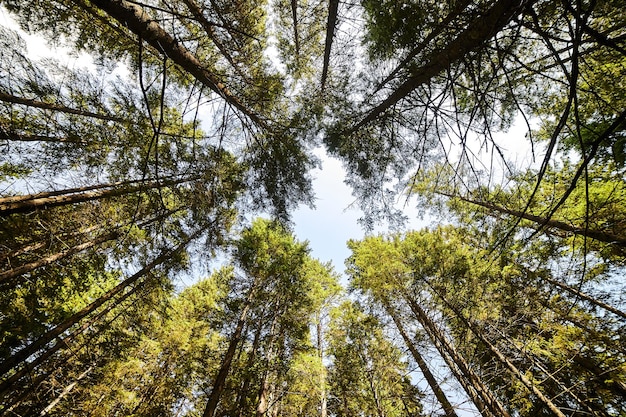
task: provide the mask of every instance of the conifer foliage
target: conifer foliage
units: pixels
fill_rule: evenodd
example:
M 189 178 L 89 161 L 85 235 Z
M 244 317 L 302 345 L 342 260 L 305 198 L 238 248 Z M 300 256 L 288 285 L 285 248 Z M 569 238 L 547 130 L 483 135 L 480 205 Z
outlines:
M 626 130 L 626 19 L 621 1 L 497 0 L 401 1 L 277 0 L 0 0 L 1 13 L 18 24 L 0 29 L 0 416 L 368 416 L 505 416 L 614 417 L 626 415 L 625 192 Z M 309 246 L 291 233 L 290 213 L 301 204 L 314 204 L 311 172 L 319 163 L 313 151 L 320 147 L 342 161 L 366 230 L 385 222 L 401 230 L 348 241 L 347 291 L 330 263 L 313 258 Z M 412 201 L 436 223 L 419 231 L 402 230 L 405 215 L 397 208 L 398 197 Z M 519 166 L 504 133 L 521 125 L 533 163 Z M 29 52 L 29 35 L 45 39 L 54 57 L 40 58 Z M 87 56 L 86 65 L 68 64 L 68 57 Z

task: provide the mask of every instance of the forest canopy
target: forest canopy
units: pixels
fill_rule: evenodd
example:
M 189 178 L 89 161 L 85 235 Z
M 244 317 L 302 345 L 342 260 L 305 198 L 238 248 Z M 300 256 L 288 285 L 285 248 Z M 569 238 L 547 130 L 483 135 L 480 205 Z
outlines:
M 614 417 L 626 415 L 626 208 L 626 19 L 621 1 L 489 0 L 472 1 L 207 0 L 0 0 L 1 9 L 21 29 L 0 28 L 0 416 L 376 416 L 505 416 Z M 319 148 L 342 163 L 366 232 L 383 223 L 393 231 L 350 240 L 345 278 L 329 262 L 313 258 L 308 242 L 296 238 L 291 215 L 297 207 L 316 203 L 311 180 Z M 67 66 L 62 59 L 31 57 L 24 34 L 40 36 L 51 46 L 91 58 L 89 67 Z M 431 222 L 428 228 L 408 231 L 399 201 L 412 203 Z M 533 161 L 520 164 L 514 148 L 528 148 Z M 526 132 L 522 143 L 514 143 L 513 130 Z M 218 265 L 202 276 L 198 265 Z M 193 284 L 181 288 L 180 277 L 192 278 Z

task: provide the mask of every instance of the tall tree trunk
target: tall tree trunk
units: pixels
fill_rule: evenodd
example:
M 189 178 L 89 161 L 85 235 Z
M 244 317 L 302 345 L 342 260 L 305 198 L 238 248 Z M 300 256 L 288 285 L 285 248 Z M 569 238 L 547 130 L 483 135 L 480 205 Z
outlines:
M 68 205 L 105 198 L 125 195 L 141 191 L 175 185 L 196 180 L 199 177 L 191 177 L 189 178 L 156 180 L 146 181 L 130 181 L 125 183 L 133 183 L 133 185 L 127 185 L 117 186 L 110 184 L 106 184 L 41 193 L 28 195 L 22 195 L 0 198 L 0 218 L 15 213 L 29 213 L 43 207 L 47 208 Z
M 251 109 L 246 106 L 239 98 L 235 97 L 225 84 L 218 80 L 216 76 L 208 71 L 197 57 L 183 46 L 179 41 L 170 35 L 138 5 L 122 0 L 93 0 L 89 3 L 94 5 L 127 28 L 141 39 L 165 55 L 204 85 L 222 97 L 228 103 L 250 118 L 258 127 L 267 128 L 266 123 Z M 84 8 L 84 0 L 74 0 Z
M 238 394 L 238 398 L 237 402 L 238 406 L 238 416 L 243 417 L 248 414 L 248 397 L 251 379 L 249 375 L 249 371 L 253 368 L 259 346 L 261 333 L 263 329 L 262 322 L 259 320 L 258 326 L 255 332 L 251 350 L 248 357 L 247 364 L 247 368 L 248 372 L 244 375 L 244 379 Z
M 576 289 L 566 284 L 545 276 L 538 275 L 539 278 L 557 287 L 562 289 L 579 298 L 587 301 L 598 307 L 599 307 L 616 315 L 625 319 L 626 319 L 626 313 L 606 303 Z
M 75 386 L 93 370 L 93 366 L 89 366 L 86 370 L 79 375 L 73 382 L 66 386 L 60 394 L 47 406 L 39 413 L 40 417 L 47 415 L 59 402 L 73 390 Z
M 469 198 L 442 192 L 435 193 L 450 198 L 456 198 L 462 201 L 485 208 L 491 211 L 486 214 L 494 215 L 494 212 L 505 214 L 515 217 L 531 221 L 539 225 L 553 228 L 577 235 L 581 235 L 596 240 L 612 244 L 621 247 L 626 247 L 626 237 L 620 236 L 606 232 L 591 229 L 576 227 L 564 222 L 530 214 L 525 212 L 506 208 L 492 203 L 476 200 Z
M 214 417 L 220 398 L 224 391 L 226 379 L 230 371 L 230 368 L 238 346 L 241 340 L 244 327 L 246 323 L 248 313 L 255 296 L 260 283 L 258 278 L 255 278 L 253 283 L 248 291 L 248 295 L 239 315 L 235 329 L 231 336 L 227 350 L 224 355 L 220 368 L 215 378 L 211 392 L 204 412 L 203 417 Z
M 117 239 L 120 235 L 119 231 L 113 231 L 97 237 L 92 240 L 74 246 L 64 250 L 41 258 L 37 260 L 0 273 L 0 284 L 3 284 L 29 272 L 41 267 L 70 256 L 102 243 Z
M 427 382 L 441 405 L 447 417 L 457 417 L 457 414 L 430 370 L 426 362 L 416 348 L 413 342 L 406 332 L 402 323 L 395 309 L 392 305 L 389 299 L 383 299 L 383 306 L 392 319 L 412 356 L 418 365 Z
M 434 77 L 449 68 L 464 57 L 470 52 L 478 48 L 500 31 L 516 16 L 529 1 L 525 0 L 497 0 L 490 8 L 468 24 L 467 28 L 454 39 L 446 45 L 433 51 L 421 61 L 424 65 L 413 70 L 411 76 L 399 86 L 382 102 L 367 113 L 359 122 L 342 133 L 342 135 L 350 135 L 362 127 L 376 120 L 379 115 L 392 107 L 399 101 L 419 87 L 427 83 Z
M 32 107 L 72 114 L 99 119 L 110 121 L 124 122 L 124 119 L 118 117 L 71 108 L 65 106 L 38 101 L 15 96 L 0 91 L 0 101 L 24 105 Z
M 137 272 L 101 296 L 83 309 L 69 317 L 61 323 L 49 330 L 35 341 L 20 350 L 0 363 L 0 375 L 5 375 L 14 367 L 27 359 L 56 338 L 60 336 L 67 330 L 78 323 L 85 317 L 135 283 L 141 278 L 145 276 L 157 266 L 170 259 L 176 253 L 184 249 L 189 242 L 200 233 L 196 232 L 193 237 L 179 244 L 176 248 L 164 251 L 156 258 Z
M 278 332 L 277 327 L 278 319 L 280 315 L 280 310 L 277 305 L 274 311 L 274 313 L 268 336 L 269 338 L 268 346 L 265 359 L 266 364 L 266 368 L 264 371 L 259 390 L 258 401 L 256 413 L 256 417 L 262 417 L 268 411 L 270 404 L 269 405 L 270 389 L 270 378 L 272 362 L 275 356 L 275 344 Z
M 339 0 L 329 0 L 329 7 L 327 23 L 326 30 L 326 36 L 324 53 L 323 60 L 323 66 L 321 78 L 321 91 L 323 92 L 325 88 L 328 73 L 330 62 L 330 56 L 335 30 L 337 23 L 337 19 Z
M 91 240 L 74 246 L 53 254 L 40 258 L 40 259 L 0 273 L 0 284 L 4 283 L 38 268 L 52 263 L 88 249 L 101 243 L 117 239 L 122 233 L 118 230 L 114 230 L 106 233 Z M 139 227 L 143 227 L 157 221 L 161 220 L 179 210 L 170 210 L 136 225 Z
M 463 313 L 445 298 L 441 292 L 437 290 L 437 288 L 427 281 L 427 283 L 442 301 L 448 309 L 450 309 L 454 314 L 495 356 L 505 367 L 509 369 L 510 373 L 516 378 L 546 406 L 552 412 L 558 417 L 565 417 L 564 413 L 528 378 L 525 373 L 519 370 L 496 346 L 492 344 L 478 327 L 469 319 L 465 317 Z
M 6 394 L 13 384 L 29 374 L 47 360 L 55 353 L 60 350 L 68 348 L 70 343 L 77 336 L 100 320 L 101 318 L 136 292 L 143 286 L 137 285 L 125 293 L 113 303 L 108 306 L 91 319 L 85 322 L 80 326 L 62 339 L 60 339 L 52 346 L 48 348 L 31 362 L 23 361 L 24 365 L 20 370 L 14 373 L 0 384 L 0 398 Z
M 322 320 L 321 315 L 318 311 L 317 317 L 316 328 L 317 336 L 316 334 L 318 356 L 320 363 L 321 368 L 319 384 L 320 384 L 320 417 L 327 417 L 327 403 L 326 380 L 326 369 L 323 364 L 324 354 L 323 347 Z
M 440 353 L 442 357 L 453 371 L 458 370 L 457 380 L 463 387 L 478 409 L 485 417 L 490 416 L 501 417 L 511 417 L 504 407 L 482 380 L 471 368 L 465 359 L 460 355 L 452 344 L 445 335 L 432 320 L 419 304 L 408 293 L 403 293 L 404 298 L 433 343 Z

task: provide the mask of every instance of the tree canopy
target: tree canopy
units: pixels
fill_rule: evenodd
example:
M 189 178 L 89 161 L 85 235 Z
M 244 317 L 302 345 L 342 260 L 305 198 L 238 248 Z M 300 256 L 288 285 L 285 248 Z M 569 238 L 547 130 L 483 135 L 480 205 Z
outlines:
M 0 28 L 0 415 L 257 416 L 580 416 L 615 417 L 626 414 L 625 184 L 626 138 L 626 19 L 621 1 L 492 0 L 412 1 L 231 0 L 0 0 L 1 11 L 21 29 Z M 349 241 L 346 277 L 341 277 L 328 260 L 318 260 L 293 231 L 292 212 L 301 205 L 315 206 L 312 176 L 320 147 L 342 162 L 367 236 Z M 63 52 L 43 60 L 29 54 L 25 34 L 39 36 Z M 401 203 L 413 204 L 432 223 L 427 229 L 407 230 Z M 67 65 L 62 54 L 87 54 L 89 66 Z M 521 165 L 513 148 L 527 149 L 533 160 Z M 391 226 L 393 233 L 370 234 L 379 225 Z

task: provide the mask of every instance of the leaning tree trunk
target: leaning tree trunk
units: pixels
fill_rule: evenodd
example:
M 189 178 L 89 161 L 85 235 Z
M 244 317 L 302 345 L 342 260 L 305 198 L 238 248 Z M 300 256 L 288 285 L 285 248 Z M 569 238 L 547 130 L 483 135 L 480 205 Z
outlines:
M 96 113 L 78 109 L 71 108 L 56 104 L 47 103 L 31 99 L 28 99 L 11 95 L 6 93 L 0 92 L 0 101 L 32 107 L 55 111 L 82 116 L 99 119 L 110 121 L 123 122 L 125 119 L 109 115 Z
M 477 374 L 471 368 L 467 362 L 458 352 L 442 331 L 435 324 L 425 311 L 409 294 L 403 293 L 404 298 L 433 343 L 440 353 L 442 357 L 453 371 L 458 370 L 457 379 L 476 406 L 479 411 L 485 416 L 506 417 L 511 417 L 509 413 Z
M 176 253 L 182 250 L 199 232 L 196 232 L 195 236 L 179 244 L 176 248 L 165 251 L 139 271 L 119 284 L 115 287 L 108 291 L 83 309 L 69 317 L 61 323 L 49 330 L 29 345 L 16 352 L 10 357 L 4 360 L 0 365 L 0 375 L 4 375 L 17 365 L 27 359 L 56 338 L 60 336 L 67 330 L 78 323 L 88 315 L 92 313 L 105 303 L 112 299 L 126 289 L 133 285 L 141 278 L 145 276 L 157 266 L 170 259 Z
M 231 365 L 235 356 L 236 350 L 242 338 L 243 331 L 251 305 L 256 295 L 257 290 L 260 283 L 256 277 L 248 292 L 244 305 L 240 312 L 236 327 L 230 338 L 229 344 L 226 352 L 223 357 L 221 366 L 215 378 L 211 392 L 203 416 L 206 417 L 214 417 L 218 404 L 225 387 L 226 378 L 230 372 Z
M 111 197 L 120 196 L 162 187 L 171 186 L 200 179 L 198 176 L 185 178 L 156 180 L 146 181 L 136 180 L 118 183 L 106 184 L 76 188 L 26 195 L 22 195 L 0 198 L 0 217 L 4 217 L 14 213 L 29 213 L 41 208 L 46 208 L 69 205 Z
M 518 369 L 495 345 L 490 342 L 480 329 L 457 308 L 444 297 L 443 294 L 427 281 L 427 283 L 442 301 L 448 309 L 452 311 L 455 316 L 487 347 L 504 366 L 509 369 L 510 373 L 517 379 L 531 392 L 553 413 L 558 417 L 565 417 L 564 413 L 528 378 L 525 373 Z
M 429 368 L 426 362 L 416 348 L 413 342 L 406 332 L 402 323 L 391 303 L 389 299 L 383 299 L 383 307 L 392 319 L 411 354 L 418 365 L 427 382 L 441 405 L 447 417 L 457 417 L 457 414 Z

